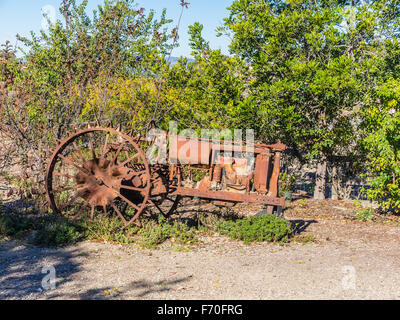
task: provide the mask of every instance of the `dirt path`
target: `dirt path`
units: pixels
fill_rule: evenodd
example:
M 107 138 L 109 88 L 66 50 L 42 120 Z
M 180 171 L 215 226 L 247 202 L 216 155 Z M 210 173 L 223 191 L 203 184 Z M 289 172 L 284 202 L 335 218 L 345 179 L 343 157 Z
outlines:
M 266 243 L 247 245 L 218 236 L 204 236 L 201 243 L 188 252 L 176 251 L 171 244 L 160 250 L 142 250 L 134 247 L 88 242 L 61 249 L 35 248 L 8 241 L 0 243 L 0 299 L 218 299 L 400 299 L 400 228 L 398 224 L 388 224 L 337 219 L 308 218 L 288 212 L 287 217 L 300 225 L 303 235 L 313 235 L 317 239 L 312 243 L 280 246 Z M 56 274 L 56 289 L 47 291 L 42 290 L 43 266 L 54 266 Z

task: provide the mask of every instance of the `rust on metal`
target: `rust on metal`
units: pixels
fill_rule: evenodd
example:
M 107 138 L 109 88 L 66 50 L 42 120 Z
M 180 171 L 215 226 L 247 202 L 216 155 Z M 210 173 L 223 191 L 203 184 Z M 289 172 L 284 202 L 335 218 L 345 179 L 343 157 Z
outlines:
M 192 197 L 196 196 L 200 198 L 227 201 L 241 202 L 258 203 L 269 205 L 278 206 L 284 206 L 284 199 L 255 194 L 245 194 L 235 193 L 224 191 L 211 191 L 213 190 L 205 191 L 198 190 L 191 188 L 179 187 L 172 193 L 179 195 Z
M 227 141 L 171 136 L 168 155 L 169 159 L 166 164 L 149 164 L 146 158 L 146 140 L 141 137 L 132 137 L 117 130 L 108 127 L 88 126 L 88 128 L 77 132 L 59 143 L 48 163 L 46 181 L 47 196 L 51 209 L 58 213 L 71 214 L 75 219 L 85 212 L 93 219 L 97 209 L 105 214 L 113 212 L 122 219 L 125 228 L 136 221 L 146 208 L 157 210 L 165 216 L 170 215 L 178 207 L 181 197 L 195 197 L 212 200 L 217 205 L 231 206 L 238 202 L 247 202 L 265 204 L 270 213 L 274 207 L 284 207 L 284 200 L 278 196 L 278 183 L 280 168 L 281 154 L 287 148 L 283 143 L 246 145 L 241 141 Z M 200 181 L 187 184 L 183 174 L 187 165 L 194 168 L 201 168 L 207 171 L 205 175 Z M 249 152 L 255 156 L 249 157 Z
M 267 185 L 269 176 L 270 166 L 270 160 L 271 154 L 269 153 L 269 149 L 265 149 L 268 151 L 265 153 L 261 153 L 257 155 L 256 159 L 256 163 L 254 173 L 254 185 L 255 189 L 261 193 L 266 193 L 267 191 Z

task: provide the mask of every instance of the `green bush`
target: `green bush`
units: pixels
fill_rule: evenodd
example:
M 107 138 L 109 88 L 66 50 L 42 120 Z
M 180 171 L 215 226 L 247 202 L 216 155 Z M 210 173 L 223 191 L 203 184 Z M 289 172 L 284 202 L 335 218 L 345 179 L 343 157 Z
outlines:
M 288 242 L 292 234 L 289 222 L 278 218 L 274 215 L 261 215 L 263 216 L 250 217 L 234 221 L 226 221 L 219 224 L 218 230 L 221 234 L 226 235 L 234 239 L 238 239 L 242 240 L 247 244 L 254 241 L 260 241 L 277 242 L 281 243 Z
M 400 79 L 389 79 L 376 87 L 375 91 L 376 96 L 380 101 L 378 105 L 373 104 L 364 112 L 365 124 L 368 134 L 363 141 L 363 146 L 367 153 L 367 160 L 364 167 L 364 177 L 368 183 L 368 187 L 364 187 L 363 191 L 368 200 L 378 202 L 382 211 L 391 213 L 400 214 L 400 168 L 399 164 L 400 156 L 400 114 L 398 105 L 400 101 Z
M 76 243 L 79 240 L 83 237 L 81 234 L 82 229 L 65 219 L 53 215 L 49 216 L 33 215 L 28 216 L 20 213 L 4 213 L 0 215 L 0 236 L 5 236 L 18 239 L 30 232 L 36 231 L 32 242 L 37 245 L 50 246 L 58 246 Z
M 83 238 L 80 232 L 81 230 L 76 226 L 63 219 L 62 220 L 48 221 L 38 230 L 33 240 L 34 244 L 42 246 L 61 246 L 66 245 L 73 244 L 77 242 Z
M 18 214 L 8 214 L 4 213 L 0 215 L 0 236 L 12 236 L 18 238 L 25 232 L 33 228 L 34 226 L 34 220 L 30 218 L 24 217 Z
M 139 227 L 135 226 L 130 226 L 125 230 L 120 230 L 124 225 L 122 221 L 118 217 L 108 218 L 101 217 L 95 219 L 92 221 L 87 220 L 80 222 L 80 226 L 85 230 L 85 239 L 92 240 L 101 240 L 116 243 L 124 244 L 128 244 L 134 242 L 133 237 L 139 231 Z

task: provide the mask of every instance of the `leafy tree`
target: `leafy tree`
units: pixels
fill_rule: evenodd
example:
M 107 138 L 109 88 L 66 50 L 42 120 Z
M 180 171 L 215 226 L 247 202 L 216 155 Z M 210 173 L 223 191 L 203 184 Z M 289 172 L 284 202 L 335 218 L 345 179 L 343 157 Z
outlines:
M 365 80 L 371 81 L 372 75 L 379 67 L 376 56 L 380 53 L 382 39 L 398 28 L 394 17 L 398 18 L 398 6 L 396 1 L 383 2 L 379 1 L 299 0 L 276 1 L 256 0 L 236 0 L 229 8 L 230 14 L 220 31 L 232 34 L 231 53 L 243 57 L 251 67 L 251 94 L 256 98 L 258 112 L 252 117 L 261 123 L 260 134 L 267 140 L 280 139 L 296 151 L 301 160 L 317 160 L 317 176 L 314 198 L 324 198 L 327 161 L 335 156 L 344 155 L 350 156 L 358 153 L 357 124 L 358 111 L 363 104 L 364 97 L 367 91 Z
M 386 81 L 376 88 L 377 103 L 371 105 L 364 110 L 364 123 L 369 133 L 366 137 L 363 144 L 367 152 L 367 161 L 365 167 L 365 176 L 371 187 L 364 190 L 369 200 L 376 201 L 380 204 L 382 209 L 400 213 L 400 112 L 399 106 L 400 100 L 400 79 L 391 78 Z
M 127 106 L 127 99 L 121 96 L 118 105 L 119 111 L 113 112 L 109 111 L 116 105 L 114 93 L 123 94 L 122 86 L 128 83 L 128 87 L 141 86 L 140 78 L 153 80 L 147 86 L 159 89 L 159 74 L 168 68 L 163 56 L 176 45 L 176 30 L 169 28 L 171 20 L 167 19 L 165 9 L 158 20 L 152 10 L 147 15 L 143 9 L 137 8 L 133 0 L 106 0 L 90 17 L 86 12 L 87 1 L 63 0 L 60 9 L 63 20 L 51 25 L 48 31 L 41 31 L 39 35 L 32 33 L 30 38 L 18 38 L 28 48 L 21 59 L 2 59 L 0 63 L 1 77 L 13 79 L 6 84 L 7 98 L 2 105 L 1 125 L 3 130 L 7 129 L 15 143 L 15 158 L 24 158 L 26 176 L 35 175 L 35 182 L 41 182 L 43 178 L 43 170 L 56 139 L 63 138 L 73 125 L 79 125 L 87 121 L 97 121 L 101 123 L 111 120 L 115 125 L 120 122 L 124 127 L 139 123 L 143 124 L 151 120 L 153 112 L 142 113 L 138 123 L 132 119 L 136 114 L 135 109 L 138 105 Z M 155 99 L 149 100 L 143 94 L 144 102 L 154 103 Z M 127 119 L 126 114 L 131 114 L 131 119 Z M 123 106 L 125 113 L 120 112 Z M 145 113 L 149 118 L 144 119 Z M 150 109 L 156 107 L 151 104 Z
M 166 124 L 170 121 L 176 121 L 179 127 L 199 129 L 204 128 L 214 129 L 243 128 L 251 128 L 251 118 L 239 113 L 244 109 L 243 105 L 249 104 L 249 98 L 245 96 L 246 84 L 246 75 L 248 68 L 239 57 L 230 57 L 223 54 L 218 50 L 211 49 L 209 44 L 202 36 L 203 25 L 197 22 L 189 27 L 190 43 L 194 62 L 182 57 L 172 68 L 166 79 L 166 85 L 169 89 L 165 99 L 171 102 L 170 111 L 163 118 Z

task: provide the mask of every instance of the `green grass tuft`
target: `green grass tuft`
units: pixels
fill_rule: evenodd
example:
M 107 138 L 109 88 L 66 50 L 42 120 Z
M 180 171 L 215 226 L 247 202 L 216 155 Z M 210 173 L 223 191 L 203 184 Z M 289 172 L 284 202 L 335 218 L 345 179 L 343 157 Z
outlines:
M 142 246 L 150 248 L 158 245 L 162 243 L 168 239 L 171 239 L 175 242 L 179 244 L 188 245 L 193 244 L 197 242 L 196 234 L 194 229 L 189 227 L 186 223 L 176 221 L 176 220 L 171 223 L 161 216 L 158 217 L 158 222 L 151 220 L 144 224 L 142 228 L 139 232 L 140 238 L 140 242 Z
M 362 209 L 358 210 L 356 215 L 356 219 L 360 221 L 373 221 L 374 219 L 373 214 L 374 216 L 374 209 L 370 208 L 366 208 L 368 209 Z

